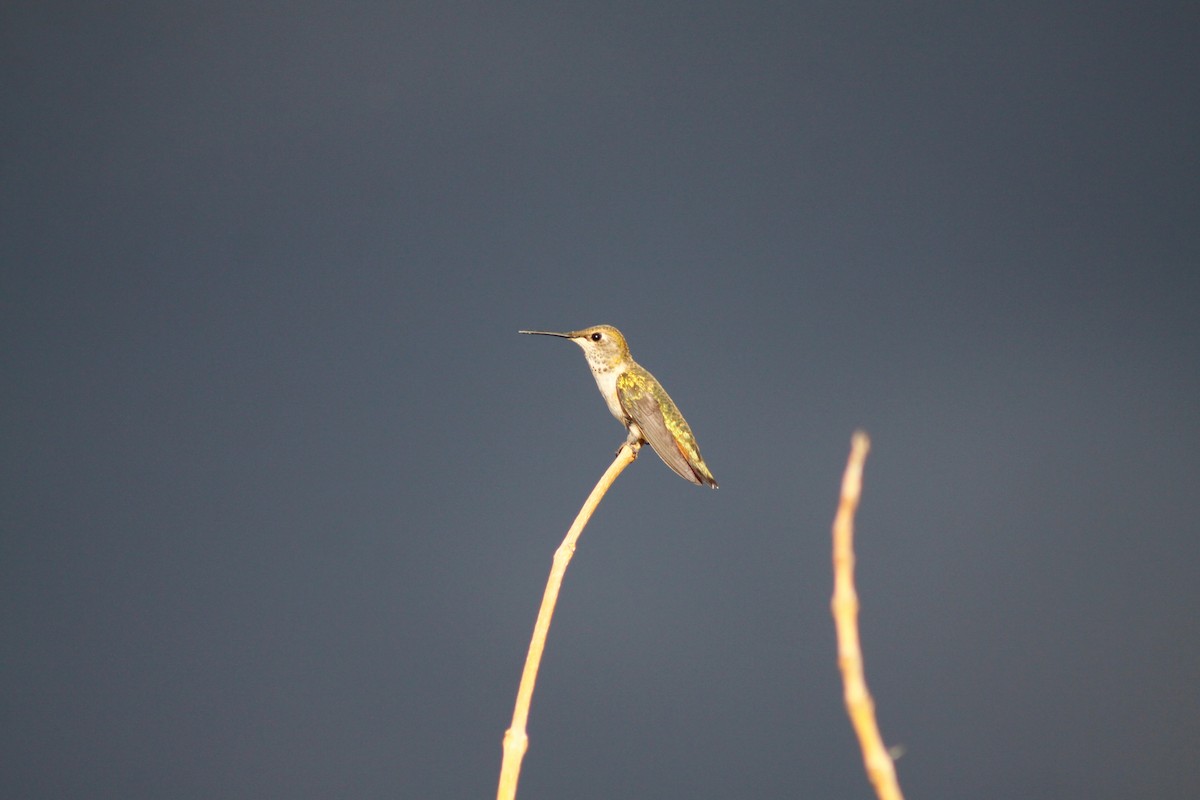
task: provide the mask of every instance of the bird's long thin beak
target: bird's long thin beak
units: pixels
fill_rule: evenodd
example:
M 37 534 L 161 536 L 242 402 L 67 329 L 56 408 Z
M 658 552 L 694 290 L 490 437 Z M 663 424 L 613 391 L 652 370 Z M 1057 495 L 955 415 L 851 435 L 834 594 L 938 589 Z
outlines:
M 574 338 L 573 333 L 553 332 L 543 331 L 521 330 L 517 333 L 525 334 L 554 336 L 564 338 Z

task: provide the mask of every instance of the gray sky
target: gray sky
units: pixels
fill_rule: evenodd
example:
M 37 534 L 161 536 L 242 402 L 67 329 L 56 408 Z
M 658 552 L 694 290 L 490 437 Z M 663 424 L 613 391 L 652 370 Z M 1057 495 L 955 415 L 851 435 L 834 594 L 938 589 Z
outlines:
M 1189 4 L 891 4 L 63 3 L 10 2 L 0 13 L 0 336 L 3 370 L 0 506 L 0 796 L 30 798 L 463 798 L 492 796 L 521 664 L 553 549 L 625 434 L 605 409 L 576 346 L 515 331 L 616 324 L 686 413 L 722 489 L 704 491 L 681 480 L 648 452 L 617 481 L 587 531 L 568 574 L 533 706 L 521 798 L 869 797 L 841 696 L 830 617 L 829 525 L 851 432 L 862 425 L 873 437 L 857 546 L 868 676 L 909 797 L 1192 798 L 1200 781 L 1200 530 L 1200 322 L 1199 18 Z

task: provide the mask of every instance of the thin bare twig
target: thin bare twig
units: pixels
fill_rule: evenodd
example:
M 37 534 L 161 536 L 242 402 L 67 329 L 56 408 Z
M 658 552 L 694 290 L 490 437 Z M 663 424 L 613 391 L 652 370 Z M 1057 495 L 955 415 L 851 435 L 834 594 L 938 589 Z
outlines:
M 533 691 L 549 628 L 564 575 L 575 549 L 578 538 L 604 495 L 620 473 L 637 458 L 640 445 L 626 442 L 619 450 L 615 459 L 590 494 L 555 554 L 534 629 L 518 690 L 512 722 L 503 739 L 503 758 L 496 800 L 514 800 L 522 761 L 528 746 L 526 727 Z
M 859 602 L 854 583 L 853 524 L 861 493 L 863 465 L 870 446 L 866 432 L 858 431 L 853 435 L 851 452 L 844 474 L 838 511 L 833 526 L 833 549 L 834 591 L 831 604 L 838 640 L 838 661 L 843 680 L 845 705 L 861 746 L 866 772 L 880 800 L 903 800 L 892 758 L 884 745 L 875 716 L 874 702 L 866 685 L 857 621 Z

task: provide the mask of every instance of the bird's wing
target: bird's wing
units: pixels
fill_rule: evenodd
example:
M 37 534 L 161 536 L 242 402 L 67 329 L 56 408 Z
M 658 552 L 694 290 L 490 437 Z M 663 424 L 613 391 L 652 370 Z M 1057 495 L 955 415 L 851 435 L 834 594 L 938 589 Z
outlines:
M 685 479 L 698 485 L 702 483 L 671 432 L 667 427 L 658 401 L 649 388 L 647 379 L 630 368 L 621 374 L 617 381 L 617 394 L 623 410 L 638 426 L 647 441 L 668 467 Z

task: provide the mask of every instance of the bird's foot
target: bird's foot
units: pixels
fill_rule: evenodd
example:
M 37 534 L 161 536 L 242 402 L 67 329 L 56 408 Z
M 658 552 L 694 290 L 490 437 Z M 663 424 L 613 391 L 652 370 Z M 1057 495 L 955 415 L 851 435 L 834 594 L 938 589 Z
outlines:
M 631 440 L 627 439 L 614 453 L 614 458 L 620 455 L 622 449 L 627 446 L 631 449 L 634 460 L 638 457 L 642 443 L 641 439 Z

